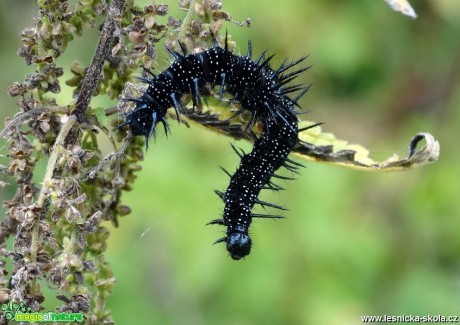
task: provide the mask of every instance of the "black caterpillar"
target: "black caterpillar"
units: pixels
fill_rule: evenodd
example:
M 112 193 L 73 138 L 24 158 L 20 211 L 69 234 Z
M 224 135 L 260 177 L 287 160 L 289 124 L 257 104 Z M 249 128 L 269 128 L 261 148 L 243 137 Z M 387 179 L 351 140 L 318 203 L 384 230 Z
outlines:
M 212 48 L 197 54 L 188 54 L 184 45 L 179 42 L 183 55 L 168 48 L 175 60 L 168 69 L 156 76 L 147 69 L 152 78 L 138 78 L 148 84 L 147 91 L 139 98 L 125 98 L 124 101 L 135 101 L 136 108 L 125 115 L 125 122 L 119 126 L 128 125 L 133 135 L 144 135 L 148 146 L 148 138 L 155 135 L 155 128 L 158 123 L 162 122 L 166 135 L 170 131 L 165 116 L 168 108 L 173 106 L 179 122 L 181 111 L 187 114 L 180 96 L 190 93 L 194 108 L 201 103 L 200 97 L 207 94 L 205 86 L 209 84 L 213 87 L 220 84 L 220 97 L 226 91 L 243 107 L 235 113 L 232 118 L 246 110 L 252 113 L 246 130 L 250 130 L 258 121 L 262 126 L 262 134 L 255 142 L 251 154 L 241 153 L 232 146 L 241 158 L 240 166 L 233 176 L 226 172 L 231 178 L 230 183 L 225 193 L 215 191 L 225 203 L 223 218 L 211 221 L 210 224 L 217 224 L 227 226 L 226 237 L 219 239 L 215 243 L 226 242 L 227 249 L 233 259 L 237 260 L 249 254 L 251 249 L 251 240 L 248 231 L 253 218 L 283 218 L 282 216 L 258 214 L 250 212 L 255 204 L 272 207 L 284 210 L 283 207 L 258 200 L 260 189 L 278 190 L 283 189 L 269 180 L 273 177 L 286 178 L 273 173 L 282 166 L 294 171 L 300 164 L 288 159 L 289 154 L 298 141 L 298 121 L 294 108 L 301 97 L 305 94 L 309 87 L 301 85 L 284 86 L 310 67 L 304 67 L 291 72 L 286 71 L 304 61 L 306 56 L 290 63 L 283 62 L 277 70 L 270 69 L 269 63 L 273 56 L 266 57 L 264 52 L 256 59 L 252 60 L 252 43 L 248 41 L 248 52 L 246 56 L 237 56 L 227 49 L 227 36 L 224 48 L 220 47 L 215 40 Z M 301 91 L 295 98 L 290 98 L 286 94 Z

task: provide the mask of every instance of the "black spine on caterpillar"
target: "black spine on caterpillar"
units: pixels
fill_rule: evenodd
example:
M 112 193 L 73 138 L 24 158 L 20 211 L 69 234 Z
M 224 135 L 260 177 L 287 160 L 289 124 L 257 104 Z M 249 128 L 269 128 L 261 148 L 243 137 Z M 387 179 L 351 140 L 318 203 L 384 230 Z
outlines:
M 260 201 L 258 197 L 260 191 L 265 188 L 277 190 L 281 188 L 269 181 L 273 177 L 280 177 L 273 173 L 283 165 L 292 170 L 296 167 L 287 163 L 298 164 L 289 160 L 288 156 L 298 140 L 298 121 L 293 108 L 309 88 L 301 85 L 284 86 L 309 67 L 301 68 L 291 72 L 286 71 L 305 60 L 305 56 L 291 63 L 284 62 L 277 70 L 272 70 L 269 65 L 272 56 L 265 58 L 265 51 L 257 60 L 252 60 L 252 44 L 248 41 L 248 54 L 244 56 L 233 55 L 226 47 L 221 49 L 215 40 L 213 47 L 201 53 L 195 54 L 187 54 L 184 46 L 181 44 L 183 55 L 169 49 L 175 60 L 172 65 L 159 75 L 140 79 L 148 84 L 147 91 L 139 98 L 128 98 L 124 100 L 136 102 L 136 108 L 125 115 L 126 121 L 119 126 L 128 125 L 134 135 L 144 135 L 148 147 L 148 139 L 155 134 L 155 126 L 161 122 L 167 135 L 169 129 L 165 117 L 168 108 L 173 106 L 179 122 L 181 112 L 186 112 L 180 98 L 183 94 L 191 93 L 194 108 L 198 103 L 207 83 L 213 87 L 219 84 L 221 97 L 224 91 L 232 95 L 235 100 L 240 102 L 242 108 L 235 115 L 247 110 L 251 112 L 251 118 L 246 128 L 251 129 L 257 121 L 262 123 L 263 129 L 261 136 L 255 141 L 252 152 L 247 155 L 238 153 L 241 158 L 240 166 L 232 177 L 225 193 L 216 191 L 225 203 L 223 218 L 211 221 L 210 224 L 218 224 L 227 226 L 226 237 L 219 239 L 215 243 L 226 242 L 228 251 L 233 259 L 239 259 L 249 254 L 251 249 L 251 241 L 248 231 L 253 217 L 270 218 L 283 218 L 279 216 L 266 215 L 250 213 L 255 204 L 283 209 L 279 206 Z M 300 91 L 296 98 L 289 98 L 288 93 Z

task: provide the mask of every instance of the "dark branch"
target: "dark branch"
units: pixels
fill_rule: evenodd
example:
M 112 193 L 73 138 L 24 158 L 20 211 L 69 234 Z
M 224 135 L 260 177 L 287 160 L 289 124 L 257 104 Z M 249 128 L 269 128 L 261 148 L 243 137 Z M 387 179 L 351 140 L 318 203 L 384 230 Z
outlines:
M 77 118 L 77 121 L 81 123 L 85 120 L 85 114 L 91 99 L 97 87 L 98 82 L 101 77 L 101 73 L 104 62 L 108 55 L 112 44 L 117 24 L 123 10 L 125 0 L 113 0 L 109 6 L 106 20 L 101 31 L 99 40 L 93 60 L 83 80 L 81 89 L 78 95 L 76 106 L 74 112 Z

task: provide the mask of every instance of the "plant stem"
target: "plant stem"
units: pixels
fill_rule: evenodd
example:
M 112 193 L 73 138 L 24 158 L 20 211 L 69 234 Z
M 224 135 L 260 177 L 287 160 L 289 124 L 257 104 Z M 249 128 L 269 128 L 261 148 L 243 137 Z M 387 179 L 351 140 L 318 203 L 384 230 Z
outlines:
M 40 208 L 43 207 L 44 201 L 49 184 L 51 183 L 52 179 L 61 150 L 60 149 L 64 144 L 66 138 L 76 121 L 76 116 L 71 115 L 62 127 L 57 137 L 49 158 L 45 174 L 43 180 L 43 184 L 41 189 L 37 200 L 35 206 Z M 31 233 L 31 248 L 30 257 L 32 262 L 36 260 L 38 249 L 39 225 L 39 219 L 35 223 Z
M 189 8 L 185 17 L 181 25 L 181 27 L 178 36 L 178 40 L 184 41 L 187 25 L 188 27 L 190 25 L 190 21 L 195 10 L 195 4 L 196 0 L 191 0 L 189 6 Z
M 76 106 L 73 113 L 76 115 L 79 122 L 83 122 L 85 119 L 85 114 L 91 99 L 97 87 L 101 74 L 104 62 L 108 55 L 114 38 L 115 30 L 122 13 L 125 1 L 126 0 L 112 0 L 107 10 L 107 16 L 105 22 L 101 31 L 99 40 L 93 60 L 83 80 L 81 89 L 77 98 Z

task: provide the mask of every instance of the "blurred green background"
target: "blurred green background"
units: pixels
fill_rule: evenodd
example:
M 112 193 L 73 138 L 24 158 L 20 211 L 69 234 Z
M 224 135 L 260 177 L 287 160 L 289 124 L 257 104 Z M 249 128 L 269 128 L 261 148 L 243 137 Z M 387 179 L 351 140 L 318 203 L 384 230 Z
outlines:
M 304 118 L 325 123 L 324 130 L 344 139 L 367 146 L 375 159 L 385 159 L 395 153 L 405 157 L 409 139 L 419 131 L 431 132 L 441 143 L 441 157 L 439 163 L 403 173 L 375 173 L 358 171 L 309 162 L 295 181 L 280 182 L 288 191 L 262 194 L 264 199 L 288 207 L 287 221 L 256 220 L 252 227 L 254 249 L 245 261 L 232 261 L 222 245 L 210 245 L 224 234 L 224 227 L 204 226 L 207 222 L 220 216 L 223 205 L 212 190 L 226 188 L 229 179 L 217 166 L 234 171 L 239 162 L 229 145 L 230 140 L 193 125 L 191 129 L 171 123 L 173 136 L 167 139 L 161 134 L 148 153 L 134 190 L 122 198 L 134 211 L 122 220 L 118 229 L 106 224 L 112 231 L 107 255 L 118 281 L 108 302 L 118 324 L 361 324 L 360 315 L 439 315 L 460 315 L 460 202 L 459 197 L 460 163 L 460 2 L 453 0 L 421 0 L 412 2 L 420 18 L 413 20 L 393 11 L 382 1 L 233 0 L 223 2 L 223 9 L 229 11 L 236 21 L 252 18 L 252 28 L 238 27 L 230 22 L 223 25 L 245 54 L 247 39 L 253 40 L 256 55 L 265 49 L 276 54 L 275 65 L 285 58 L 294 59 L 308 52 L 312 69 L 300 78 L 305 82 L 313 82 L 313 86 L 301 103 L 309 112 Z M 31 71 L 15 53 L 20 45 L 18 32 L 31 23 L 36 10 L 32 2 L 5 0 L 0 2 L 0 68 L 2 72 L 0 84 L 1 119 L 16 112 L 15 99 L 6 97 L 6 87 Z M 75 58 L 87 66 L 95 49 L 96 29 L 74 42 L 58 64 L 66 68 L 66 77 L 70 76 L 69 65 Z M 62 84 L 64 90 L 57 97 L 60 104 L 70 103 L 71 91 Z M 177 13 L 177 2 L 169 2 L 170 14 L 183 19 L 184 12 Z M 115 103 L 98 97 L 92 104 L 107 108 Z M 1 193 L 2 199 L 13 195 L 14 189 L 7 187 Z M 236 142 L 248 152 L 250 143 Z M 2 152 L 6 151 L 4 140 L 0 146 Z

